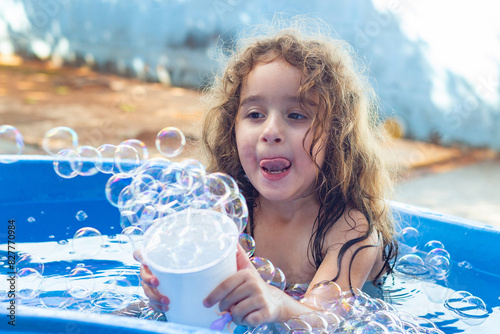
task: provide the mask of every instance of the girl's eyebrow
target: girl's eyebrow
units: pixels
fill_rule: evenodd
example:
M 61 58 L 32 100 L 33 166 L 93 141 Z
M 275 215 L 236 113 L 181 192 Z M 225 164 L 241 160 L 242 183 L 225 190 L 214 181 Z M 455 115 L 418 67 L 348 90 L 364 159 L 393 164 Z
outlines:
M 314 107 L 316 107 L 318 104 L 312 100 L 307 98 L 302 99 L 298 96 L 286 96 L 285 99 L 286 100 L 290 102 L 297 103 L 303 102 L 305 104 Z M 244 98 L 240 103 L 240 107 L 253 102 L 260 102 L 266 99 L 263 96 L 259 95 L 251 95 L 249 96 Z
M 258 95 L 251 95 L 245 98 L 241 101 L 239 106 L 241 107 L 252 102 L 260 102 L 264 100 L 264 99 L 262 96 Z

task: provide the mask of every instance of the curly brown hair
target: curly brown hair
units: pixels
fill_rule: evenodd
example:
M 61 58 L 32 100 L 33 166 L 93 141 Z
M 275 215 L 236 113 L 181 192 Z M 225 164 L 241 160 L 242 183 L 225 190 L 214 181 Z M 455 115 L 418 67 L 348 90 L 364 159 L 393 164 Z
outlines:
M 302 78 L 299 93 L 299 100 L 305 101 L 305 97 L 311 94 L 319 97 L 318 111 L 310 129 L 313 139 L 311 147 L 305 148 L 314 162 L 313 147 L 318 144 L 318 151 L 324 146 L 325 160 L 322 166 L 318 166 L 317 186 L 320 208 L 309 244 L 310 258 L 315 267 L 319 267 L 325 255 L 323 251 L 325 235 L 350 206 L 363 213 L 369 222 L 369 229 L 364 236 L 352 240 L 343 245 L 338 257 L 339 271 L 342 257 L 351 246 L 369 237 L 373 231 L 377 231 L 384 246 L 385 266 L 378 276 L 391 267 L 389 263 L 396 253 L 395 230 L 389 205 L 386 200 L 392 189 L 391 179 L 379 152 L 380 143 L 383 137 L 378 130 L 378 113 L 376 95 L 356 63 L 352 52 L 346 42 L 328 37 L 324 34 L 304 32 L 302 19 L 299 24 L 285 29 L 280 28 L 270 34 L 240 40 L 236 47 L 225 61 L 225 70 L 216 77 L 213 85 L 206 90 L 208 109 L 203 128 L 203 143 L 209 155 L 209 170 L 227 173 L 237 180 L 248 203 L 250 215 L 249 232 L 253 235 L 253 211 L 258 193 L 245 176 L 238 157 L 235 135 L 235 123 L 240 101 L 240 93 L 243 80 L 258 63 L 266 63 L 281 58 L 301 71 Z M 320 140 L 327 132 L 327 141 Z

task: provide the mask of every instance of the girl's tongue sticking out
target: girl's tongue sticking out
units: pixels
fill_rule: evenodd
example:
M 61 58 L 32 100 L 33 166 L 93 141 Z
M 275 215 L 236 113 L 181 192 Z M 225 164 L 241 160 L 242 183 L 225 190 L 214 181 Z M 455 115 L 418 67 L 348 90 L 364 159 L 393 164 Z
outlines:
M 274 174 L 280 174 L 285 172 L 290 168 L 291 164 L 291 163 L 288 159 L 282 158 L 273 158 L 269 159 L 262 159 L 260 162 L 260 166 L 263 170 L 265 173 Z

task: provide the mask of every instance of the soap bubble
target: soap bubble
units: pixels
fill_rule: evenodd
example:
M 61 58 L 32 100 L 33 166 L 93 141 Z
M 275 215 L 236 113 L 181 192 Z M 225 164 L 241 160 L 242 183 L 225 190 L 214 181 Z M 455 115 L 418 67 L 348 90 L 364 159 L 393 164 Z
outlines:
M 279 334 L 288 334 L 290 330 L 290 327 L 285 323 L 275 323 L 273 324 L 275 332 Z
M 18 296 L 23 299 L 31 299 L 37 297 L 41 289 L 39 289 L 43 279 L 42 274 L 36 270 L 29 267 L 25 267 L 25 268 L 18 270 L 16 275 L 17 293 Z
M 161 154 L 167 157 L 175 157 L 179 155 L 183 150 L 186 144 L 186 140 L 184 134 L 178 128 L 172 127 L 166 127 L 158 132 L 155 143 L 158 150 Z
M 253 334 L 266 334 L 271 332 L 271 328 L 270 330 L 269 325 L 264 323 L 254 328 L 251 332 Z
M 139 161 L 147 161 L 149 158 L 149 153 L 146 144 L 140 140 L 136 139 L 129 139 L 120 143 L 120 145 L 126 145 L 134 148 L 138 154 Z
M 119 193 L 117 203 L 116 205 L 120 211 L 120 212 L 127 211 L 132 211 L 133 207 L 136 205 L 137 199 L 135 192 L 134 192 L 132 184 L 133 180 L 132 180 L 130 184 L 131 185 L 126 185 Z M 117 191 L 120 189 L 118 188 L 115 190 Z
M 296 300 L 301 300 L 306 292 L 308 288 L 308 284 L 291 284 L 287 289 L 287 294 Z
M 445 248 L 443 244 L 439 241 L 435 240 L 430 240 L 432 241 L 427 242 L 424 247 L 424 252 L 429 252 L 433 250 L 438 248 L 443 249 Z
M 239 193 L 232 193 L 229 198 L 221 203 L 225 205 L 225 210 L 227 213 L 233 220 L 237 226 L 240 233 L 244 231 L 247 225 L 248 219 L 248 209 L 245 198 L 244 198 L 243 194 Z
M 481 298 L 474 296 L 467 296 L 461 300 L 456 311 L 462 321 L 466 324 L 470 326 L 476 326 L 481 324 L 485 321 L 488 316 L 488 312 L 486 306 L 484 302 Z
M 133 180 L 129 174 L 122 173 L 118 173 L 110 177 L 107 182 L 105 188 L 105 194 L 107 199 L 113 206 L 118 207 L 119 199 L 120 194 L 123 189 L 131 184 L 132 180 Z
M 465 323 L 471 326 L 479 325 L 479 324 L 483 323 L 488 316 L 488 312 L 485 304 L 483 300 L 478 297 L 474 296 L 470 293 L 466 291 L 456 291 L 446 300 L 444 304 L 445 308 L 449 310 L 453 316 L 458 317 Z
M 95 162 L 95 166 L 100 172 L 108 174 L 113 174 L 115 165 L 114 162 L 116 147 L 117 146 L 109 144 L 105 144 L 100 146 L 97 150 L 99 154 Z
M 317 308 L 322 309 L 329 309 L 334 308 L 341 302 L 342 298 L 342 291 L 339 285 L 332 281 L 324 281 L 316 284 L 314 286 L 306 295 L 304 299 L 305 302 L 310 304 Z
M 419 324 L 412 318 L 412 320 L 410 321 L 406 320 L 406 319 L 402 321 L 402 327 L 406 334 L 418 334 L 421 332 L 417 329 L 419 328 Z
M 303 329 L 305 330 L 312 331 L 312 326 L 303 320 L 298 317 L 291 317 L 286 323 L 291 330 Z
M 280 268 L 275 267 L 275 273 L 273 277 L 271 282 L 269 284 L 283 291 L 286 287 L 286 278 L 284 274 Z
M 120 212 L 120 225 L 122 229 L 139 224 L 139 219 L 134 211 L 130 210 L 124 210 Z
M 316 312 L 311 312 L 309 313 L 303 314 L 299 316 L 300 319 L 309 324 L 314 332 L 322 333 L 327 331 L 328 327 L 328 324 L 325 318 L 318 313 Z
M 83 267 L 77 267 L 72 270 L 69 275 L 68 280 L 70 284 L 69 294 L 73 297 L 77 299 L 81 299 L 89 297 L 94 291 L 96 283 L 95 277 L 92 271 Z
M 187 199 L 186 192 L 182 189 L 177 188 L 173 187 L 166 187 L 159 195 L 156 202 L 156 207 L 159 212 L 164 216 L 188 208 L 189 204 L 185 202 Z
M 214 173 L 206 176 L 205 181 L 204 192 L 205 198 L 209 205 L 214 207 L 219 205 L 224 206 L 231 193 L 229 187 L 224 180 L 224 178 L 220 177 L 220 173 Z
M 53 162 L 54 169 L 57 174 L 61 177 L 66 178 L 72 178 L 78 175 L 82 168 L 82 163 L 80 155 L 74 150 L 70 149 L 63 149 L 57 153 L 55 158 Z
M 400 231 L 398 236 L 401 243 L 407 246 L 411 249 L 414 250 L 417 248 L 419 241 L 420 234 L 419 234 L 418 230 L 412 227 L 406 227 Z
M 271 283 L 273 278 L 275 274 L 275 268 L 273 264 L 267 259 L 260 257 L 254 257 L 250 258 L 250 260 L 251 264 L 252 263 L 259 273 L 262 279 L 267 283 Z
M 149 192 L 156 192 L 161 191 L 161 183 L 156 180 L 155 178 L 150 175 L 146 174 L 139 174 L 134 177 L 132 182 L 130 186 L 133 193 L 137 195 L 141 194 L 145 194 Z
M 28 268 L 34 269 L 42 275 L 43 275 L 44 271 L 44 265 L 42 261 L 38 256 L 28 253 L 21 253 L 23 254 L 18 254 L 18 259 L 16 265 L 16 270 L 20 270 Z
M 23 138 L 20 132 L 15 127 L 8 125 L 0 125 L 0 163 L 4 163 L 4 164 L 16 162 L 18 160 L 14 155 L 21 155 L 24 149 L 24 143 Z
M 81 146 L 76 149 L 76 151 L 81 158 L 82 164 L 81 170 L 80 170 L 79 174 L 83 176 L 89 176 L 94 175 L 98 173 L 98 169 L 96 167 L 96 162 L 101 160 L 100 156 L 100 152 L 95 148 L 91 146 Z
M 60 151 L 68 149 L 76 149 L 78 146 L 78 136 L 74 130 L 68 127 L 57 127 L 47 131 L 42 141 L 42 148 L 50 155 L 57 155 Z
M 146 161 L 140 166 L 136 172 L 139 174 L 149 175 L 153 177 L 154 179 L 159 180 L 159 174 L 172 163 L 167 159 L 159 157 L 155 157 L 157 158 L 153 158 Z
M 76 213 L 75 218 L 79 221 L 84 221 L 88 216 L 85 211 L 81 210 L 80 210 Z
M 143 240 L 144 232 L 140 227 L 136 226 L 130 226 L 122 230 L 122 235 L 127 237 L 133 250 L 137 249 L 141 249 L 143 245 Z
M 252 257 L 255 250 L 255 242 L 252 236 L 248 234 L 242 233 L 241 233 L 239 237 L 239 243 L 245 251 L 248 257 Z
M 445 279 L 448 275 L 450 271 L 451 267 L 450 256 L 448 252 L 443 249 L 437 248 L 430 251 L 427 255 L 425 259 L 425 263 L 428 268 L 430 272 L 435 278 L 440 280 Z
M 133 174 L 138 168 L 141 164 L 140 156 L 136 149 L 129 145 L 122 144 L 117 146 L 114 157 L 114 162 L 116 167 L 120 173 L 129 174 Z
M 443 280 L 447 278 L 449 274 L 451 267 L 451 263 L 449 259 L 443 256 L 436 255 L 438 256 L 434 256 L 427 261 L 426 262 L 426 266 L 428 267 L 431 274 L 435 279 L 439 280 Z
M 343 300 L 338 305 L 339 307 L 335 308 L 336 312 L 341 315 L 347 318 L 357 319 L 367 312 L 367 309 L 370 305 L 370 298 L 367 294 L 355 287 L 349 288 L 343 288 Z
M 413 277 L 421 277 L 429 275 L 429 269 L 426 267 L 422 258 L 417 255 L 413 254 L 407 254 L 398 259 L 395 266 L 396 271 L 405 275 Z
M 459 307 L 460 303 L 464 298 L 472 296 L 471 292 L 460 290 L 462 291 L 457 291 L 450 295 L 448 299 L 446 300 L 444 304 L 445 308 L 452 312 L 453 315 L 456 316 L 456 311 Z
M 40 291 L 41 291 L 39 295 L 40 301 L 45 308 L 60 308 L 64 304 L 68 297 L 66 293 L 71 287 L 69 282 L 67 278 L 63 276 L 57 275 L 52 275 L 44 278 L 40 287 Z
M 336 314 L 332 312 L 328 311 L 321 311 L 321 313 L 322 317 L 326 319 L 328 324 L 327 332 L 330 333 L 334 333 L 340 325 L 342 321 L 342 319 Z
M 72 245 L 75 252 L 80 255 L 89 257 L 94 256 L 101 252 L 104 240 L 101 234 L 97 229 L 90 227 L 85 227 L 78 230 L 75 234 L 72 241 Z
M 118 311 L 128 306 L 132 300 L 131 298 L 113 290 L 105 290 L 99 292 L 96 297 L 92 299 L 92 305 L 98 309 L 101 313 Z
M 449 260 L 451 259 L 450 255 L 446 250 L 439 248 L 438 248 L 431 250 L 426 256 L 425 261 L 427 262 L 433 257 L 438 256 L 442 256 L 448 259 Z
M 192 188 L 193 184 L 193 177 L 191 173 L 181 164 L 175 163 L 171 163 L 158 174 L 158 180 L 163 183 L 166 188 L 171 189 L 173 193 L 181 194 L 182 193 L 187 195 L 188 191 Z
M 112 283 L 114 290 L 125 295 L 130 296 L 135 294 L 140 291 L 139 287 L 140 287 L 141 280 L 139 275 L 135 270 L 124 269 L 119 274 L 114 277 Z

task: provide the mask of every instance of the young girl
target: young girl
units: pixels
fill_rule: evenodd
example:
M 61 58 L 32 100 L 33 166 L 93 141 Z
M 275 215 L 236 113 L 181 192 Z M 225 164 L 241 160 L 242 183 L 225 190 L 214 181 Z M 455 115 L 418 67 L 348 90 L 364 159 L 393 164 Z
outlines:
M 289 284 L 309 283 L 309 288 L 322 281 L 334 281 L 345 290 L 362 287 L 365 281 L 375 281 L 389 269 L 389 260 L 394 257 L 393 227 L 385 198 L 389 185 L 388 174 L 377 152 L 378 137 L 376 133 L 372 91 L 357 71 L 344 43 L 319 35 L 310 37 L 296 29 L 284 29 L 276 33 L 242 42 L 228 61 L 226 68 L 209 91 L 210 108 L 204 126 L 203 141 L 210 157 L 209 170 L 227 173 L 237 180 L 246 198 L 250 213 L 247 231 L 256 241 L 255 256 L 265 257 L 284 272 Z M 220 311 L 230 311 L 234 322 L 243 325 L 255 326 L 262 323 L 285 321 L 292 317 L 312 311 L 313 306 L 302 303 L 264 282 L 240 248 L 238 254 L 238 272 L 219 285 L 203 302 L 207 308 L 219 303 Z M 160 295 L 155 289 L 159 283 L 144 264 L 141 268 L 144 289 L 152 305 L 163 311 L 168 310 L 168 297 Z

